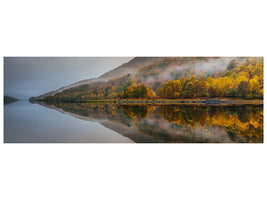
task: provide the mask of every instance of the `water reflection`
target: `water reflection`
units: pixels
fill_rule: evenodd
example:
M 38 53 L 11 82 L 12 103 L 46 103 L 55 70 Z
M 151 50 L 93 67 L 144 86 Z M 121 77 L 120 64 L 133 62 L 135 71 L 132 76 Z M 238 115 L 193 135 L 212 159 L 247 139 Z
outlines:
M 61 113 L 60 110 L 56 110 L 44 107 L 36 104 L 32 104 L 27 101 L 18 101 L 14 103 L 4 106 L 4 142 L 7 143 L 129 143 L 133 142 L 128 138 L 124 137 L 120 134 L 108 128 L 102 126 L 98 121 L 92 120 L 87 121 L 79 119 L 80 115 L 74 118 L 68 114 Z
M 206 143 L 227 143 L 238 142 L 263 143 L 263 105 L 222 106 L 195 106 L 167 105 L 155 106 L 133 105 L 100 104 L 78 103 L 47 102 L 46 106 L 65 112 L 79 118 L 86 120 L 91 120 L 96 121 L 104 126 L 117 132 L 120 134 L 129 138 L 135 142 L 165 142 L 188 143 L 195 143 L 199 142 Z

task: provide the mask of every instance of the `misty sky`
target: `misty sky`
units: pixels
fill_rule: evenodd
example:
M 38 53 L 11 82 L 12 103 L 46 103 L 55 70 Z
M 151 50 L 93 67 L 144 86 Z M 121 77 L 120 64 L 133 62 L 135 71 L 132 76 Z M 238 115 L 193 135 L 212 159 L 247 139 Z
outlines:
M 48 92 L 84 79 L 95 78 L 110 70 L 115 68 L 124 63 L 132 59 L 131 57 L 61 57 L 4 57 L 4 94 L 23 100 L 27 99 L 32 96 L 36 96 Z

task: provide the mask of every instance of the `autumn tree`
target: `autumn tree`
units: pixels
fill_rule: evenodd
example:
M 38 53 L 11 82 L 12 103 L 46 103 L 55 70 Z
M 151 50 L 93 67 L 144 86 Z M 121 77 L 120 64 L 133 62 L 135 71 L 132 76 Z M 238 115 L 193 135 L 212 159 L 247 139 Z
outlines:
M 121 98 L 148 98 L 154 95 L 155 95 L 154 91 L 148 88 L 144 85 L 143 84 L 141 85 L 135 86 L 131 86 L 127 89 L 125 89 L 125 91 L 118 96 Z

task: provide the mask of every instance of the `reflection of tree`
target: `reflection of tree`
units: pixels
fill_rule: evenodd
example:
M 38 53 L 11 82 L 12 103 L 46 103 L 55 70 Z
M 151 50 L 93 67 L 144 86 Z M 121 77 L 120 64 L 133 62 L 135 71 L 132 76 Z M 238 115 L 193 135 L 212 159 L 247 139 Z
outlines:
M 158 114 L 160 115 L 169 122 L 174 122 L 181 125 L 190 125 L 193 127 L 198 123 L 200 123 L 202 127 L 204 125 L 207 117 L 207 108 L 203 107 L 189 106 L 160 106 L 158 110 Z
M 129 119 L 130 118 L 126 117 L 125 113 L 118 108 L 118 105 L 112 104 L 106 104 L 98 103 L 94 104 L 88 103 L 78 103 L 50 102 L 46 102 L 47 105 L 54 106 L 57 108 L 67 112 L 85 117 L 87 117 L 97 119 L 108 119 L 112 121 L 114 121 L 125 124 L 129 123 Z
M 245 142 L 263 142 L 263 106 L 254 106 L 250 105 L 242 106 L 205 106 L 173 105 L 150 106 L 142 105 L 128 105 L 106 104 L 74 103 L 52 102 L 47 102 L 47 104 L 51 105 L 70 113 L 98 120 L 106 119 L 112 122 L 121 124 L 135 129 L 140 132 L 154 137 L 166 142 L 210 142 L 207 137 L 205 138 L 199 138 L 199 134 L 196 130 L 200 130 L 207 134 L 217 127 L 227 133 L 226 137 L 230 138 L 234 142 L 241 142 L 240 138 Z
M 248 142 L 263 141 L 263 113 L 262 106 L 245 106 L 219 107 L 211 106 L 207 107 L 193 106 L 174 106 L 168 105 L 166 106 L 161 106 L 158 110 L 158 114 L 171 123 L 172 122 L 182 126 L 188 125 L 193 128 L 198 124 L 203 127 L 203 126 L 207 125 L 210 127 L 214 126 L 214 125 L 222 127 L 226 129 L 231 139 L 237 138 L 234 135 L 238 135 L 244 138 Z
M 122 105 L 118 107 L 125 112 L 128 116 L 133 117 L 146 118 L 149 113 L 153 110 L 153 107 L 149 106 L 133 105 L 127 106 L 129 105 Z

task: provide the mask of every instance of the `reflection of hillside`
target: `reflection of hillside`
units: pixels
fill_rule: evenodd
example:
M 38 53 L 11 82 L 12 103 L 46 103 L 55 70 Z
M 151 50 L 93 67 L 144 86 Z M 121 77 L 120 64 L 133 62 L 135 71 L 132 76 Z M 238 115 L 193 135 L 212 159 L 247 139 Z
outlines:
M 135 142 L 140 143 L 158 143 L 163 142 L 158 139 L 151 136 L 142 134 L 133 126 L 129 116 L 122 110 L 119 109 L 117 105 L 111 104 L 97 104 L 77 103 L 73 103 L 51 102 L 46 102 L 45 105 L 51 108 L 55 108 L 59 111 L 63 111 L 64 113 L 68 113 L 74 117 L 84 120 L 95 121 L 112 130 L 130 139 Z
M 207 107 L 189 106 L 161 106 L 158 111 L 158 114 L 162 115 L 167 121 L 175 123 L 181 126 L 190 125 L 192 128 L 198 125 L 202 127 L 207 126 L 211 127 L 215 126 L 222 127 L 226 130 L 232 140 L 238 136 L 242 137 L 246 142 L 263 142 L 263 106 L 245 106 L 219 107 L 211 106 Z
M 123 123 L 128 123 L 129 120 L 124 112 L 119 109 L 117 105 L 111 104 L 99 104 L 79 103 L 74 103 L 54 102 L 46 102 L 47 105 L 52 105 L 67 112 L 78 115 L 95 119 L 107 119 L 118 122 Z
M 109 128 L 131 139 L 136 142 L 227 142 L 263 142 L 263 106 L 239 106 L 235 107 L 205 106 L 182 106 L 174 105 L 152 106 L 131 105 L 101 104 L 73 103 L 52 102 L 48 103 L 66 112 L 84 117 L 96 121 Z

